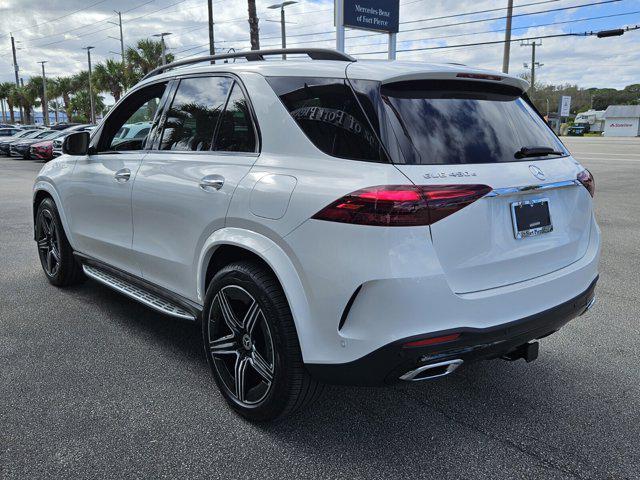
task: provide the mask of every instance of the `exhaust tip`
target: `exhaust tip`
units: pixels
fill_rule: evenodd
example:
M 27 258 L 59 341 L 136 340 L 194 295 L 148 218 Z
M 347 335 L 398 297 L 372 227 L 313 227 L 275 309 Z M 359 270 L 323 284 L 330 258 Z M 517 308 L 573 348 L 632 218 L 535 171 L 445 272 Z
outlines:
M 400 380 L 407 381 L 417 381 L 428 380 L 449 375 L 456 370 L 459 366 L 463 364 L 463 359 L 455 359 L 433 364 L 423 365 L 400 376 Z
M 586 306 L 584 310 L 580 315 L 581 316 L 588 312 L 589 310 L 593 308 L 593 307 L 596 303 L 596 299 L 595 294 L 589 301 Z

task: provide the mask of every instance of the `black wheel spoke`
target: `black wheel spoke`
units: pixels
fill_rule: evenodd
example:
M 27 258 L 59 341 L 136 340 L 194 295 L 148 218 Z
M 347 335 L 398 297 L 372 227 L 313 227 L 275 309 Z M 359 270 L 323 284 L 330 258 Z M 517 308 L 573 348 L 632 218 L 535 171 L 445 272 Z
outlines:
M 250 359 L 252 368 L 269 384 L 273 381 L 273 371 L 272 367 L 268 364 L 254 347 Z
M 235 335 L 230 335 L 210 342 L 210 351 L 213 356 L 230 355 L 238 355 L 238 348 L 237 344 L 235 340 Z
M 41 250 L 47 251 L 49 248 L 49 242 L 47 238 L 43 238 L 43 239 L 38 240 L 38 248 Z
M 226 295 L 222 289 L 216 297 L 219 304 L 222 316 L 225 322 L 230 329 L 234 332 L 240 332 L 241 326 L 237 320 Z
M 239 401 L 244 402 L 246 398 L 245 395 L 245 381 L 247 365 L 249 364 L 249 358 L 246 357 L 242 358 L 238 357 L 235 364 L 235 379 L 234 377 L 235 385 L 235 394 Z
M 261 313 L 258 303 L 254 300 L 252 304 L 246 314 L 243 320 L 243 326 L 246 331 L 251 335 L 256 324 Z

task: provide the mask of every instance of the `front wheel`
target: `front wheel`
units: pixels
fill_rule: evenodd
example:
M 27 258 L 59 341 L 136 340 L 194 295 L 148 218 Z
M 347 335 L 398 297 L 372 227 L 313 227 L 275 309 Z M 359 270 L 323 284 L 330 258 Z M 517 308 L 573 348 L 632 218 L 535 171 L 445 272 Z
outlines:
M 303 365 L 294 322 L 285 296 L 277 280 L 271 272 L 261 265 L 251 262 L 238 262 L 226 266 L 215 275 L 207 289 L 202 325 L 204 345 L 208 362 L 216 382 L 225 399 L 234 410 L 251 421 L 271 421 L 281 419 L 307 405 L 320 394 L 321 385 L 310 377 Z
M 56 205 L 51 198 L 46 198 L 39 204 L 35 219 L 35 234 L 40 262 L 49 282 L 57 286 L 67 286 L 81 282 L 84 278 L 81 267 L 74 257 L 72 248 L 65 234 Z

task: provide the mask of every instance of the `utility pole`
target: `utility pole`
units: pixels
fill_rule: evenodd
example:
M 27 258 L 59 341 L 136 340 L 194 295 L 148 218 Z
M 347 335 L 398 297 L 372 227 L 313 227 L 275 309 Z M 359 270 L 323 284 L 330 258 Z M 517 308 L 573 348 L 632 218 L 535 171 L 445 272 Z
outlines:
M 161 65 L 166 65 L 166 46 L 165 42 L 164 37 L 173 34 L 170 32 L 161 32 L 163 33 L 151 35 L 155 37 L 160 37 L 161 47 Z
M 16 54 L 15 40 L 12 34 L 11 35 L 11 41 L 13 58 L 13 62 L 15 74 L 15 80 L 16 86 L 20 86 L 19 79 L 19 68 L 17 63 Z
M 113 38 L 111 39 L 119 40 L 120 44 L 120 53 L 123 65 L 125 64 L 125 58 L 124 43 L 122 23 L 122 15 L 121 17 L 122 12 L 113 10 L 118 16 L 118 22 L 112 22 L 110 21 L 106 22 L 119 27 L 119 37 L 108 36 L 108 38 Z M 115 53 L 114 51 L 110 53 Z
M 520 46 L 530 46 L 532 49 L 532 57 L 530 66 L 531 72 L 531 78 L 530 97 L 532 97 L 535 90 L 535 71 L 536 67 L 541 67 L 544 65 L 536 61 L 536 46 L 541 46 L 543 41 L 537 41 L 533 40 L 535 41 L 530 41 L 522 42 Z M 527 64 L 525 62 L 524 67 L 527 68 Z
M 90 101 L 90 123 L 95 124 L 96 122 L 95 111 L 95 107 L 94 100 L 92 92 L 92 72 L 91 57 L 90 50 L 96 47 L 91 46 L 87 46 L 82 48 L 87 50 L 88 60 L 88 76 L 89 82 L 88 89 Z
M 286 50 L 286 29 L 285 8 L 286 6 L 298 3 L 297 1 L 285 1 L 285 2 L 277 4 L 272 5 L 266 8 L 273 9 L 280 9 L 280 13 L 281 19 L 280 18 L 281 28 L 281 36 L 282 48 Z M 282 54 L 282 60 L 286 60 L 286 54 Z
M 505 40 L 503 56 L 503 62 L 502 73 L 509 73 L 510 51 L 511 42 L 512 24 L 513 4 L 513 0 L 508 0 L 505 36 Z
M 48 61 L 40 61 L 42 68 L 43 89 L 41 101 L 42 101 L 42 105 L 43 119 L 44 125 L 48 127 L 50 122 L 49 121 L 49 115 L 47 95 L 47 89 L 45 69 L 45 64 Z
M 211 56 L 215 55 L 215 48 L 214 31 L 213 8 L 213 0 L 208 0 L 208 22 L 209 44 L 209 52 Z M 211 60 L 211 64 L 215 64 L 215 60 Z
M 256 4 L 255 0 L 248 0 L 248 13 L 249 17 L 248 19 L 250 30 L 250 36 L 251 50 L 260 50 L 259 31 L 258 21 L 256 10 Z

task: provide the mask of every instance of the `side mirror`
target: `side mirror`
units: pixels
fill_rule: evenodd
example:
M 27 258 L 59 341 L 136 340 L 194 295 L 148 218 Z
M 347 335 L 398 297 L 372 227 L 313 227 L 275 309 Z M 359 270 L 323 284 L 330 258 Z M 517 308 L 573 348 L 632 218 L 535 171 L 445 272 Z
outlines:
M 64 138 L 62 146 L 62 152 L 65 154 L 79 156 L 83 155 L 87 155 L 89 148 L 90 137 L 89 132 L 75 132 L 68 135 Z

